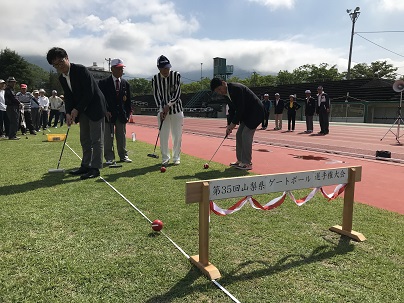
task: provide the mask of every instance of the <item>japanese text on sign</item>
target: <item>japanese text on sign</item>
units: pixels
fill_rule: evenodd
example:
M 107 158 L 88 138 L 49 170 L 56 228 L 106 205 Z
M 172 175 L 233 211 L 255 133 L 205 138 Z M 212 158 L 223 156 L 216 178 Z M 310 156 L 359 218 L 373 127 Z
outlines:
M 209 182 L 210 195 L 208 199 L 213 200 L 251 195 L 263 194 L 273 192 L 280 192 L 306 188 L 313 188 L 330 185 L 343 184 L 348 182 L 348 168 L 342 168 L 338 169 L 334 169 L 314 171 L 279 174 L 265 175 L 245 177 L 213 180 Z

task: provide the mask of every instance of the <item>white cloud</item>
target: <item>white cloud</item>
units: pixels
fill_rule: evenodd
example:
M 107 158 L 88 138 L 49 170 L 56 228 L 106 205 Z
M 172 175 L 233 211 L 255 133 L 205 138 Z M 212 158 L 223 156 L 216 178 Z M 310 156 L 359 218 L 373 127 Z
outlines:
M 403 12 L 404 10 L 403 1 L 401 0 L 379 0 L 379 1 L 378 5 L 380 9 L 391 12 Z
M 289 23 L 282 24 L 274 34 L 267 30 L 262 36 L 268 40 L 252 40 L 247 34 L 236 39 L 213 39 L 206 35 L 216 30 L 218 20 L 210 18 L 211 9 L 201 10 L 197 3 L 181 1 L 182 5 L 190 5 L 191 10 L 187 7 L 177 7 L 174 0 L 130 0 L 71 0 L 67 3 L 61 0 L 45 0 L 37 1 L 16 0 L 2 4 L 2 18 L 0 18 L 0 49 L 9 48 L 22 55 L 39 55 L 45 57 L 47 50 L 54 46 L 59 46 L 65 48 L 72 62 L 79 63 L 89 66 L 95 61 L 100 66 L 108 67 L 105 58 L 121 57 L 125 62 L 127 75 L 153 75 L 156 71 L 156 58 L 162 54 L 167 55 L 173 63 L 174 68 L 182 72 L 200 69 L 200 62 L 205 69 L 212 69 L 214 56 L 227 58 L 228 64 L 250 71 L 256 71 L 265 74 L 282 70 L 291 70 L 305 64 L 314 64 L 327 63 L 331 65 L 336 64 L 341 72 L 347 69 L 348 36 L 342 38 L 336 34 L 338 30 L 330 21 L 306 38 L 301 28 L 288 27 Z M 265 5 L 271 9 L 295 9 L 301 2 L 293 0 L 247 0 L 259 3 L 248 9 L 261 10 Z M 360 62 L 366 62 L 364 58 L 370 51 L 377 48 L 355 38 L 354 60 L 361 57 Z M 372 12 L 368 11 L 359 19 L 364 28 L 365 16 L 373 21 Z M 394 4 L 393 0 L 378 1 L 387 9 Z M 381 57 L 386 57 L 385 53 L 381 51 L 372 58 L 372 62 Z M 361 5 L 365 11 L 371 0 L 362 0 Z M 249 21 L 238 25 L 248 30 Z M 383 21 L 382 17 L 389 18 L 387 13 L 378 17 L 379 22 Z M 341 10 L 341 18 L 346 18 L 344 6 Z M 204 32 L 205 38 L 195 38 L 200 32 Z M 198 19 L 193 15 L 186 14 L 190 11 L 197 12 Z M 262 29 L 252 27 L 250 31 L 258 31 Z M 332 49 L 328 42 L 336 42 Z M 284 38 L 278 38 L 285 29 Z M 238 33 L 238 28 L 234 28 L 234 32 Z M 24 6 L 24 11 L 17 9 Z M 401 49 L 388 45 L 393 49 Z M 230 15 L 234 18 L 242 17 Z
M 281 8 L 285 8 L 289 9 L 293 8 L 295 4 L 295 0 L 247 0 L 250 2 L 254 2 L 264 6 L 268 7 L 272 10 L 275 10 Z

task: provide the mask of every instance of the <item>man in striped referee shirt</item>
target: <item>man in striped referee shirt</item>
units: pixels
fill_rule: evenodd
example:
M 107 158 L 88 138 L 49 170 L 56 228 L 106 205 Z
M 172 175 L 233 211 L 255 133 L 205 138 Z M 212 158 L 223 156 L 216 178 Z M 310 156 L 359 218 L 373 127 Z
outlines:
M 171 159 L 168 144 L 169 136 L 171 132 L 173 150 L 172 151 L 172 160 L 174 165 L 180 165 L 180 158 L 182 137 L 183 119 L 184 118 L 183 111 L 182 102 L 180 98 L 181 93 L 180 80 L 181 77 L 178 71 L 172 71 L 170 61 L 165 56 L 161 55 L 157 60 L 157 66 L 159 70 L 159 73 L 153 76 L 152 81 L 153 94 L 158 110 L 158 116 L 157 114 L 159 128 L 162 122 L 163 124 L 160 131 L 160 148 L 162 156 L 162 164 L 167 165 Z

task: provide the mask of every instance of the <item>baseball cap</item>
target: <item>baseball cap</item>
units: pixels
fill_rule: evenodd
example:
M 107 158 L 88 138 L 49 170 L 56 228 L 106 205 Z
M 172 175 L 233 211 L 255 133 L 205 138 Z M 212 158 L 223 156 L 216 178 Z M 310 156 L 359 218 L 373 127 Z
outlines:
M 0 83 L 4 83 L 6 82 L 2 79 L 0 79 Z
M 112 59 L 111 62 L 111 66 L 114 67 L 125 67 L 125 66 L 122 60 L 118 58 L 114 58 L 116 59 Z
M 306 94 L 309 93 L 310 95 L 311 91 L 310 90 L 306 90 L 305 92 Z
M 21 84 L 20 87 L 22 89 L 26 89 L 27 87 L 27 85 L 25 84 Z
M 275 96 L 280 96 L 280 94 L 279 93 L 275 93 Z
M 42 92 L 45 93 L 45 90 L 41 88 L 39 91 L 40 94 Z
M 34 90 L 33 93 L 34 94 L 39 94 L 39 91 L 38 90 Z
M 9 78 L 8 76 L 7 82 L 16 82 L 16 79 L 14 77 L 10 76 Z
M 268 97 L 270 95 L 266 93 L 265 95 L 264 93 L 264 97 Z
M 162 54 L 159 58 L 158 56 L 157 63 L 157 67 L 160 68 L 170 68 L 172 67 L 168 58 L 163 55 Z

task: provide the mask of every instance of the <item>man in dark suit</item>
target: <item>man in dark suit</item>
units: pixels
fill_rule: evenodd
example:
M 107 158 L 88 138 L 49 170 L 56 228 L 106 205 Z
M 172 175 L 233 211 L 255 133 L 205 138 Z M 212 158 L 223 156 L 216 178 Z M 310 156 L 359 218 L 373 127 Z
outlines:
M 313 131 L 313 118 L 316 108 L 316 104 L 315 99 L 311 96 L 311 92 L 310 90 L 306 90 L 305 93 L 306 97 L 305 106 L 306 126 L 306 133 L 312 133 Z
M 129 120 L 131 112 L 131 101 L 130 86 L 128 82 L 122 78 L 123 72 L 125 65 L 121 59 L 111 59 L 111 69 L 112 75 L 99 81 L 98 85 L 105 97 L 107 103 L 106 126 L 104 140 L 104 156 L 106 160 L 106 164 L 110 165 L 114 163 L 115 156 L 113 148 L 113 138 L 115 133 L 117 144 L 117 150 L 120 161 L 121 162 L 131 163 L 132 161 L 128 156 L 128 152 L 126 149 L 126 124 Z
M 65 50 L 58 47 L 54 47 L 47 52 L 47 61 L 60 73 L 59 80 L 64 91 L 66 111 L 66 122 L 69 128 L 73 122 L 80 122 L 80 141 L 83 152 L 81 167 L 70 172 L 74 175 L 81 175 L 80 179 L 85 179 L 98 177 L 100 173 L 99 169 L 102 168 L 105 123 L 106 105 L 105 98 L 98 86 L 95 80 L 86 67 L 82 65 L 71 63 Z
M 319 135 L 327 135 L 329 132 L 329 123 L 330 103 L 330 99 L 327 93 L 325 93 L 322 86 L 318 86 L 317 91 L 318 92 L 317 97 L 317 104 L 316 111 L 319 117 L 320 130 Z
M 280 99 L 280 94 L 278 93 L 275 94 L 275 100 L 273 101 L 275 120 L 275 126 L 274 130 L 281 130 L 282 128 L 283 113 L 284 107 L 284 101 Z
M 226 137 L 230 134 L 237 124 L 239 125 L 236 135 L 236 153 L 237 161 L 229 164 L 241 170 L 252 170 L 252 149 L 253 139 L 256 129 L 263 122 L 265 110 L 262 102 L 249 88 L 242 84 L 238 83 L 228 83 L 218 78 L 212 78 L 210 85 L 212 91 L 224 97 L 229 107 L 229 114 L 232 122 L 226 127 Z

